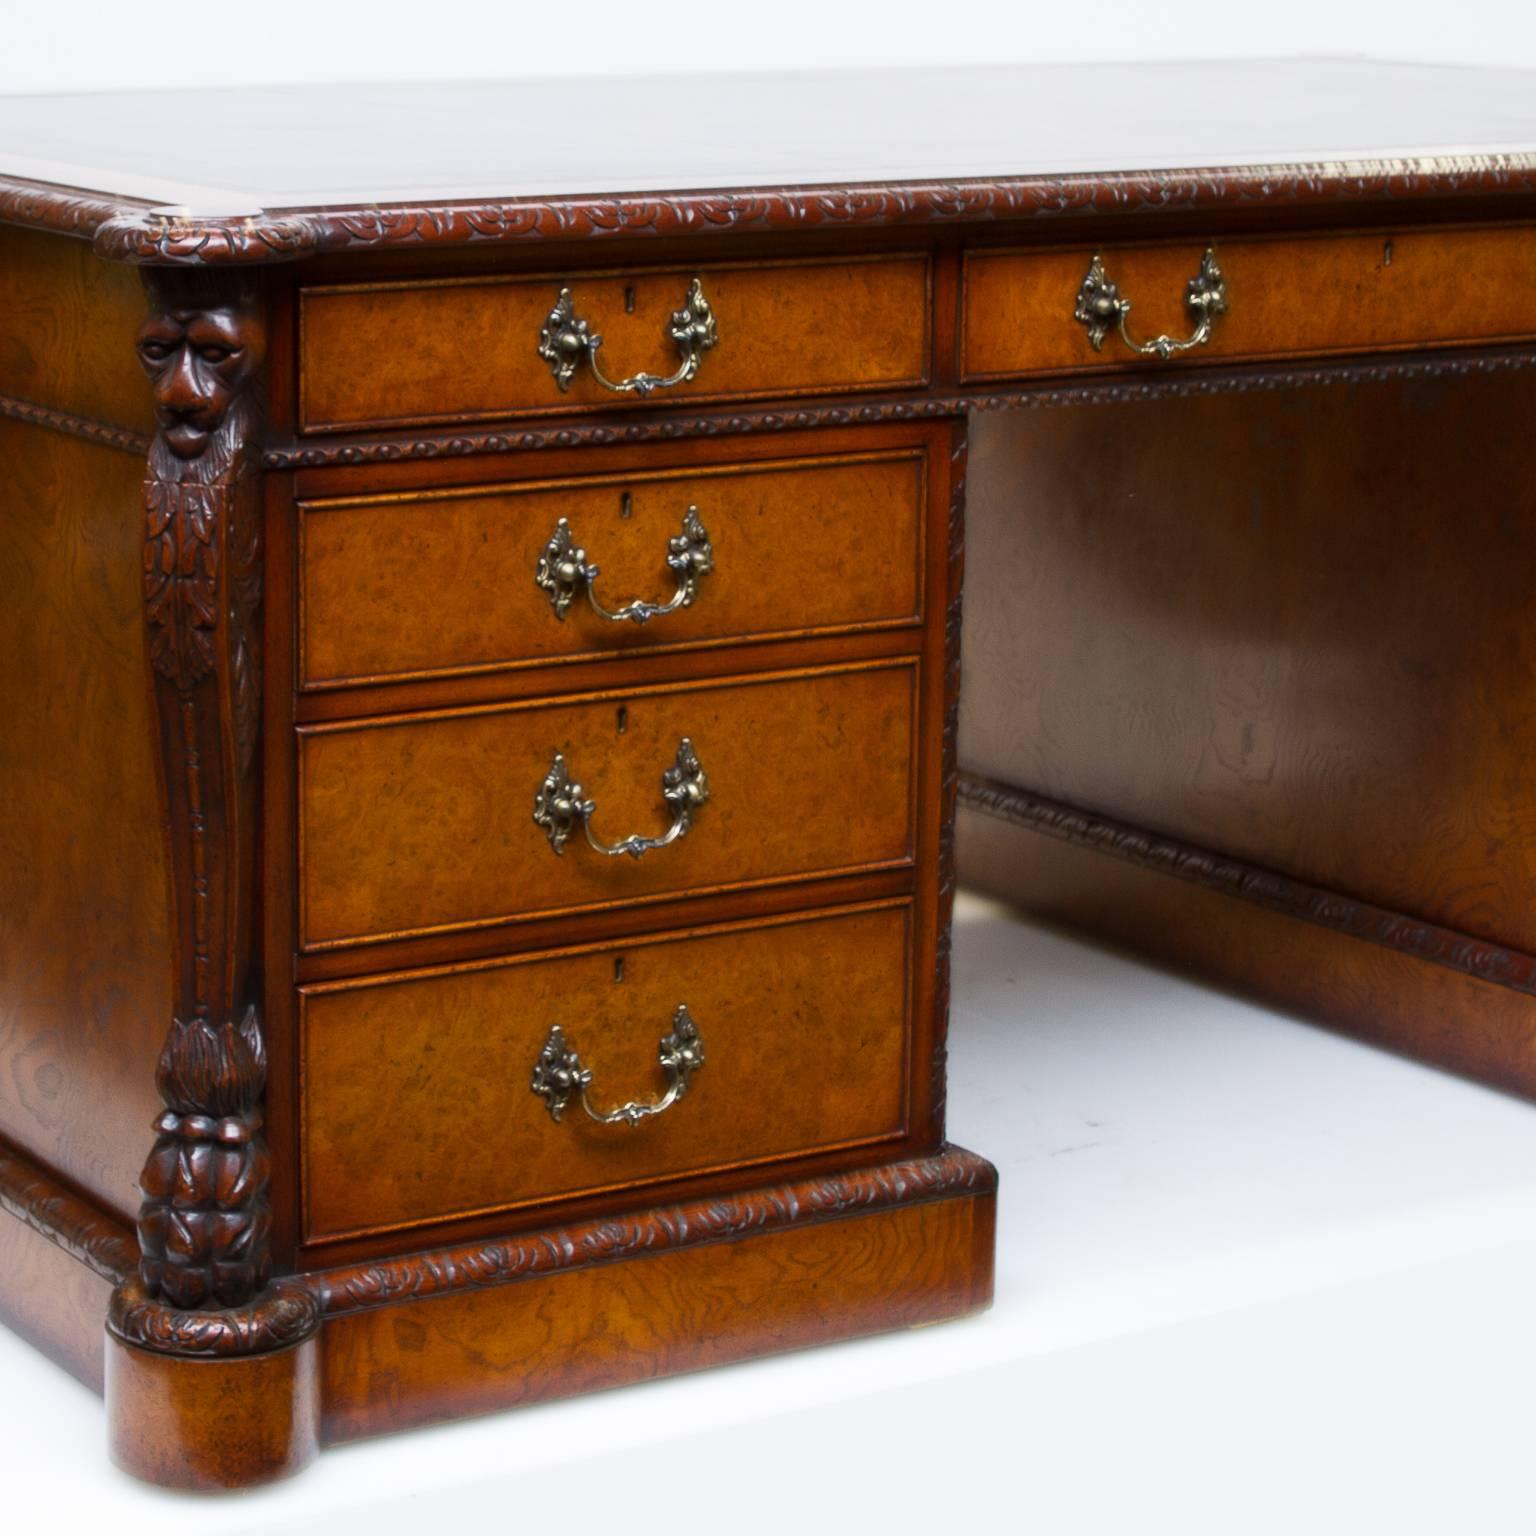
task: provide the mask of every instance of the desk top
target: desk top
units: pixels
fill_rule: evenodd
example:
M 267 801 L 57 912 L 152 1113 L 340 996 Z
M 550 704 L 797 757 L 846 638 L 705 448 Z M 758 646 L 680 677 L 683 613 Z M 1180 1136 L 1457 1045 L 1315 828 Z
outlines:
M 905 224 L 1111 212 L 1209 203 L 1536 193 L 1536 72 L 1317 59 L 1281 61 L 1022 66 L 257 88 L 195 92 L 0 97 L 0 218 L 96 237 L 102 254 L 143 261 L 269 260 L 406 239 L 431 242 L 859 224 Z

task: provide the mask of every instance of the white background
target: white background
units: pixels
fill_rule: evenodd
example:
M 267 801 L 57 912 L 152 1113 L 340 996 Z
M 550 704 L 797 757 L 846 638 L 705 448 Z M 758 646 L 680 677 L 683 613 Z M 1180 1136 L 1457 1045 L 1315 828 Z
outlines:
M 163 1531 L 189 1521 L 231 1533 L 418 1531 L 450 1522 L 490 1529 L 887 1531 L 1202 1533 L 1529 1532 L 1536 1524 L 1529 1473 L 1536 1354 L 1536 1109 L 970 908 L 959 942 L 951 1134 L 999 1160 L 1004 1173 L 998 1308 L 977 1322 L 765 1363 L 336 1452 L 287 1489 L 211 1507 L 142 1490 L 105 1466 L 100 1405 L 9 1336 L 0 1335 L 0 1529 L 13 1536 L 82 1530 Z M 921 3 L 644 4 L 439 0 L 342 6 L 315 0 L 0 1 L 0 92 L 878 64 L 1355 54 L 1438 62 L 1536 65 L 1536 22 L 1528 5 L 1360 0 Z M 572 101 L 573 113 L 602 110 L 594 93 Z
M 1497 0 L 1126 0 L 1000 0 L 857 0 L 701 1 L 685 6 L 630 0 L 352 0 L 0 0 L 0 92 L 146 88 L 285 81 L 426 79 L 895 64 L 1253 57 L 1347 52 L 1414 61 L 1536 65 L 1536 30 L 1529 5 Z M 599 100 L 572 101 L 573 113 L 599 110 Z

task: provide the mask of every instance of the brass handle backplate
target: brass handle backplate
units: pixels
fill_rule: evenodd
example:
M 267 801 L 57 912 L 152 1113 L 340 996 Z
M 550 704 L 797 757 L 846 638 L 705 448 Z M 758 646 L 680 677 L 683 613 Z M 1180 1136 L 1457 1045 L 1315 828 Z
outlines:
M 567 519 L 561 518 L 538 560 L 534 581 L 546 594 L 558 620 L 563 621 L 575 596 L 583 591 L 592 609 L 605 621 L 641 623 L 692 605 L 697 595 L 700 580 L 713 569 L 714 557 L 711 542 L 694 506 L 687 507 L 680 533 L 669 540 L 666 563 L 676 577 L 676 589 L 669 600 L 660 604 L 638 599 L 611 610 L 602 604 L 593 588 L 601 568 L 587 562 L 585 550 L 578 546 Z
M 689 738 L 680 740 L 675 761 L 662 775 L 662 795 L 672 814 L 671 826 L 658 838 L 634 834 L 612 845 L 595 837 L 589 824 L 597 803 L 585 797 L 582 786 L 571 779 L 563 754 L 557 753 L 535 796 L 533 820 L 545 833 L 556 854 L 562 854 L 567 839 L 579 826 L 592 849 L 606 856 L 628 855 L 636 858 L 677 841 L 689 831 L 694 813 L 709 800 L 708 781 Z
M 591 332 L 588 322 L 577 316 L 571 291 L 562 287 L 540 333 L 538 355 L 548 363 L 560 392 L 566 392 L 580 364 L 585 360 L 596 382 L 609 391 L 647 396 L 654 391 L 687 382 L 696 375 L 704 353 L 718 344 L 716 321 L 698 278 L 692 279 L 682 308 L 671 315 L 668 331 L 680 358 L 678 369 L 666 376 L 641 372 L 624 379 L 611 380 L 602 373 L 597 357 L 603 338 Z
M 666 1110 L 686 1094 L 692 1075 L 705 1061 L 703 1042 L 685 1004 L 674 1010 L 672 1032 L 660 1039 L 657 1057 L 668 1082 L 664 1095 L 653 1100 L 629 1101 L 610 1110 L 595 1109 L 587 1096 L 593 1072 L 582 1064 L 578 1052 L 568 1047 L 560 1024 L 553 1025 L 533 1069 L 531 1087 L 534 1094 L 543 1099 L 552 1119 L 558 1123 L 571 1098 L 575 1096 L 590 1119 L 603 1124 L 626 1123 L 632 1125 Z
M 1094 254 L 1077 296 L 1074 318 L 1087 329 L 1090 344 L 1097 352 L 1111 329 L 1117 329 L 1124 343 L 1134 352 L 1166 359 L 1173 355 L 1205 344 L 1210 338 L 1216 317 L 1227 311 L 1227 297 L 1224 277 L 1216 261 L 1213 248 L 1205 250 L 1198 274 L 1187 283 L 1185 303 L 1196 325 L 1191 334 L 1183 339 L 1162 335 L 1140 343 L 1131 336 L 1126 325 L 1132 306 L 1108 275 L 1100 255 Z

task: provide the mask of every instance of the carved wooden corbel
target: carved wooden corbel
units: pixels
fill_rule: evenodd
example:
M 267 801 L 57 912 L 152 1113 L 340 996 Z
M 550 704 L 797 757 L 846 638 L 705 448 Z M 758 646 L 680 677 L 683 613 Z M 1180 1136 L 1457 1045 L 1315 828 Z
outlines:
M 157 1477 L 136 1424 L 146 1393 L 194 1393 L 184 1360 L 267 1358 L 314 1337 L 319 1305 L 301 1285 L 270 1285 L 269 1155 L 261 1126 L 266 1067 L 254 963 L 256 761 L 261 695 L 260 379 L 265 350 L 264 310 L 249 279 L 191 271 L 150 270 L 145 277 L 151 310 L 138 335 L 138 355 L 152 387 L 157 430 L 149 448 L 143 492 L 143 596 L 171 886 L 174 1012 L 156 1077 L 164 1107 L 141 1179 L 138 1276 L 118 1287 L 109 1313 L 109 1332 L 127 1354 L 108 1352 L 108 1393 L 114 1395 L 114 1451 L 129 1469 Z M 209 1427 L 208 1477 L 182 1486 L 217 1486 L 235 1450 Z M 231 1376 L 219 1388 L 226 1402 L 249 1377 Z M 290 1450 L 269 1471 L 292 1470 Z M 197 1451 L 196 1433 L 183 1430 L 183 1441 Z M 263 1473 L 245 1463 L 242 1480 Z M 291 1404 L 300 1419 L 313 1408 Z
M 257 465 L 259 396 L 254 386 L 264 357 L 264 319 L 250 289 L 156 271 L 146 278 L 152 307 L 138 337 L 139 358 L 151 382 L 157 424 L 145 479 L 143 593 L 166 798 L 174 922 L 176 1011 L 156 1077 L 165 1108 L 142 1179 L 140 1277 L 148 1296 L 180 1309 L 241 1306 L 259 1293 L 269 1275 L 268 1157 L 260 1126 L 266 1064 L 259 1017 L 249 990 L 254 802 L 253 756 L 260 697 L 258 618 L 261 573 Z

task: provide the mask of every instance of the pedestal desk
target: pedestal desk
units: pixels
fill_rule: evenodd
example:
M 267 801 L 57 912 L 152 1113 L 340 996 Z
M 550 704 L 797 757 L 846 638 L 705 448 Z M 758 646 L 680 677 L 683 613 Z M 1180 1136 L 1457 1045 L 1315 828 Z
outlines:
M 1526 438 L 1536 395 L 1536 81 L 1521 73 L 1316 62 L 252 90 L 0 101 L 0 407 L 7 558 L 0 569 L 0 1312 L 107 1399 L 112 1452 L 130 1471 L 177 1487 L 240 1487 L 297 1469 L 320 1444 L 977 1309 L 990 1299 L 995 1174 L 944 1138 L 948 904 L 959 872 L 1017 900 L 1492 1081 L 1533 1089 L 1532 621 L 1536 496 Z

